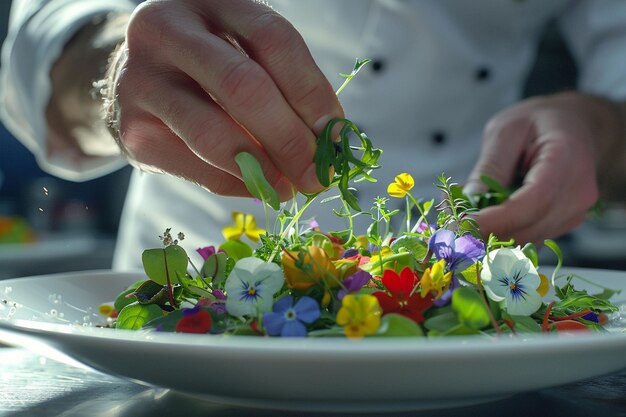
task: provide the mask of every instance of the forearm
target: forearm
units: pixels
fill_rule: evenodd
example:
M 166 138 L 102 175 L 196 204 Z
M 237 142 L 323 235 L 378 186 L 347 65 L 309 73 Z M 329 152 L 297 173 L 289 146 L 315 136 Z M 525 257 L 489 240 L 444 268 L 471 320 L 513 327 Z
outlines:
M 93 84 L 104 77 L 110 54 L 124 37 L 129 14 L 110 14 L 86 25 L 67 43 L 61 56 L 53 66 L 51 71 L 52 93 L 46 111 L 46 117 L 48 125 L 48 150 L 76 152 L 86 156 L 100 156 L 113 155 L 121 152 L 109 133 L 103 119 L 102 100 L 95 92 Z

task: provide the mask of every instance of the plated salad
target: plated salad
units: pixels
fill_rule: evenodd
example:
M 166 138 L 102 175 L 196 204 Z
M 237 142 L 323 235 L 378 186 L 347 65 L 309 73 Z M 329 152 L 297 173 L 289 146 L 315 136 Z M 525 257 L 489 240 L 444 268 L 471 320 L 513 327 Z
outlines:
M 575 279 L 585 279 L 571 275 L 559 276 L 562 256 L 556 243 L 548 239 L 544 245 L 553 250 L 558 265 L 548 277 L 541 272 L 535 245 L 518 246 L 514 241 L 502 241 L 493 235 L 483 239 L 472 215 L 482 207 L 502 202 L 511 192 L 485 177 L 489 192 L 468 196 L 443 173 L 435 184 L 444 196 L 440 202 L 422 200 L 412 194 L 414 179 L 407 173 L 399 173 L 391 184 L 386 184 L 386 195 L 376 198 L 369 207 L 362 208 L 354 193 L 354 184 L 360 181 L 376 181 L 372 173 L 379 168 L 377 162 L 381 152 L 351 120 L 333 119 L 318 139 L 315 159 L 319 181 L 327 188 L 323 202 L 336 205 L 335 214 L 345 220 L 345 230 L 324 231 L 314 219 L 304 220 L 309 206 L 322 193 L 307 195 L 304 203 L 280 203 L 278 195 L 264 177 L 260 165 L 251 154 L 242 153 L 235 157 L 249 192 L 263 204 L 267 213 L 263 228 L 251 214 L 233 212 L 233 225 L 223 228 L 224 243 L 196 249 L 203 262 L 195 266 L 183 247 L 184 235 L 167 229 L 161 237 L 164 246 L 143 251 L 142 259 L 146 277 L 123 291 L 113 303 L 101 305 L 100 310 L 116 329 L 167 331 L 216 335 L 248 335 L 278 337 L 436 337 L 473 334 L 494 337 L 524 333 L 587 331 L 602 331 L 609 315 L 619 309 L 608 300 L 616 291 L 599 287 L 596 294 L 574 288 Z M 368 218 L 369 227 L 359 233 L 353 223 L 356 216 Z M 389 199 L 404 199 L 405 210 L 388 210 Z M 368 62 L 359 60 L 339 91 Z M 271 223 L 269 209 L 278 212 Z M 331 136 L 340 127 L 339 141 Z

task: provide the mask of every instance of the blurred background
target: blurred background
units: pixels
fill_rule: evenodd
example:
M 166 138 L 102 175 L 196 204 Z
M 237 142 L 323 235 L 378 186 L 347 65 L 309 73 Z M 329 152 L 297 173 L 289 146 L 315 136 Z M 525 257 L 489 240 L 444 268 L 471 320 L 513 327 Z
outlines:
M 31 154 L 0 125 L 0 279 L 57 272 L 106 268 L 110 268 L 120 214 L 130 174 L 128 167 L 102 178 L 84 183 L 73 183 L 53 178 L 40 170 Z M 573 233 L 559 240 L 566 258 L 565 263 L 570 266 L 583 266 L 613 269 L 626 269 L 626 212 L 623 207 L 611 207 L 601 219 L 589 221 Z M 560 37 L 555 25 L 550 24 L 546 29 L 535 66 L 526 86 L 525 95 L 530 96 L 555 92 L 573 88 L 576 80 L 576 69 L 566 46 Z M 0 0 L 0 40 L 4 39 L 11 0 Z
M 76 270 L 110 268 L 119 219 L 131 169 L 128 167 L 105 177 L 82 183 L 75 183 L 54 178 L 41 171 L 31 153 L 0 124 L 0 279 L 21 276 Z M 0 0 L 0 39 L 4 41 L 11 0 Z

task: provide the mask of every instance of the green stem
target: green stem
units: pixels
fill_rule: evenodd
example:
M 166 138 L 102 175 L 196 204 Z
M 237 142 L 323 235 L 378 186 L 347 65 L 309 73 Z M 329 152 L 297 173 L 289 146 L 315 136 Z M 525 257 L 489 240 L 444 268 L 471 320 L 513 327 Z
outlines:
M 407 195 L 415 205 L 418 210 L 420 214 L 420 216 L 417 220 L 414 227 L 409 231 L 414 232 L 419 228 L 419 226 L 422 221 L 426 221 L 426 217 L 427 215 L 423 210 L 423 209 L 419 203 L 412 195 L 410 192 L 407 192 Z M 425 233 L 426 237 L 430 235 L 430 228 L 426 228 Z
M 405 198 L 406 204 L 406 229 L 408 233 L 411 229 L 411 210 L 409 197 L 409 193 L 408 192 Z

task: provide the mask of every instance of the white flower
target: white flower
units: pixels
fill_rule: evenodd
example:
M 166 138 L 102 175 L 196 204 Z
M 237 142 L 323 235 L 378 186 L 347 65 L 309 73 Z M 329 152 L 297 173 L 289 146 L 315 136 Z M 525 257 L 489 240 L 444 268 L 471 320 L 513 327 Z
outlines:
M 514 249 L 506 248 L 497 249 L 488 253 L 488 258 L 484 261 L 481 276 L 487 295 L 496 302 L 505 302 L 507 312 L 512 315 L 528 316 L 537 311 L 543 302 L 537 290 L 541 281 L 538 273 L 531 260 L 527 258 L 519 247 Z
M 281 269 L 277 264 L 265 262 L 257 258 L 249 257 L 238 261 L 229 275 L 225 283 L 225 290 L 227 293 L 227 297 L 225 305 L 227 312 L 231 315 L 239 317 L 246 315 L 250 315 L 255 316 L 260 313 L 264 312 L 268 312 L 272 310 L 274 294 L 281 289 L 284 283 L 284 277 Z

